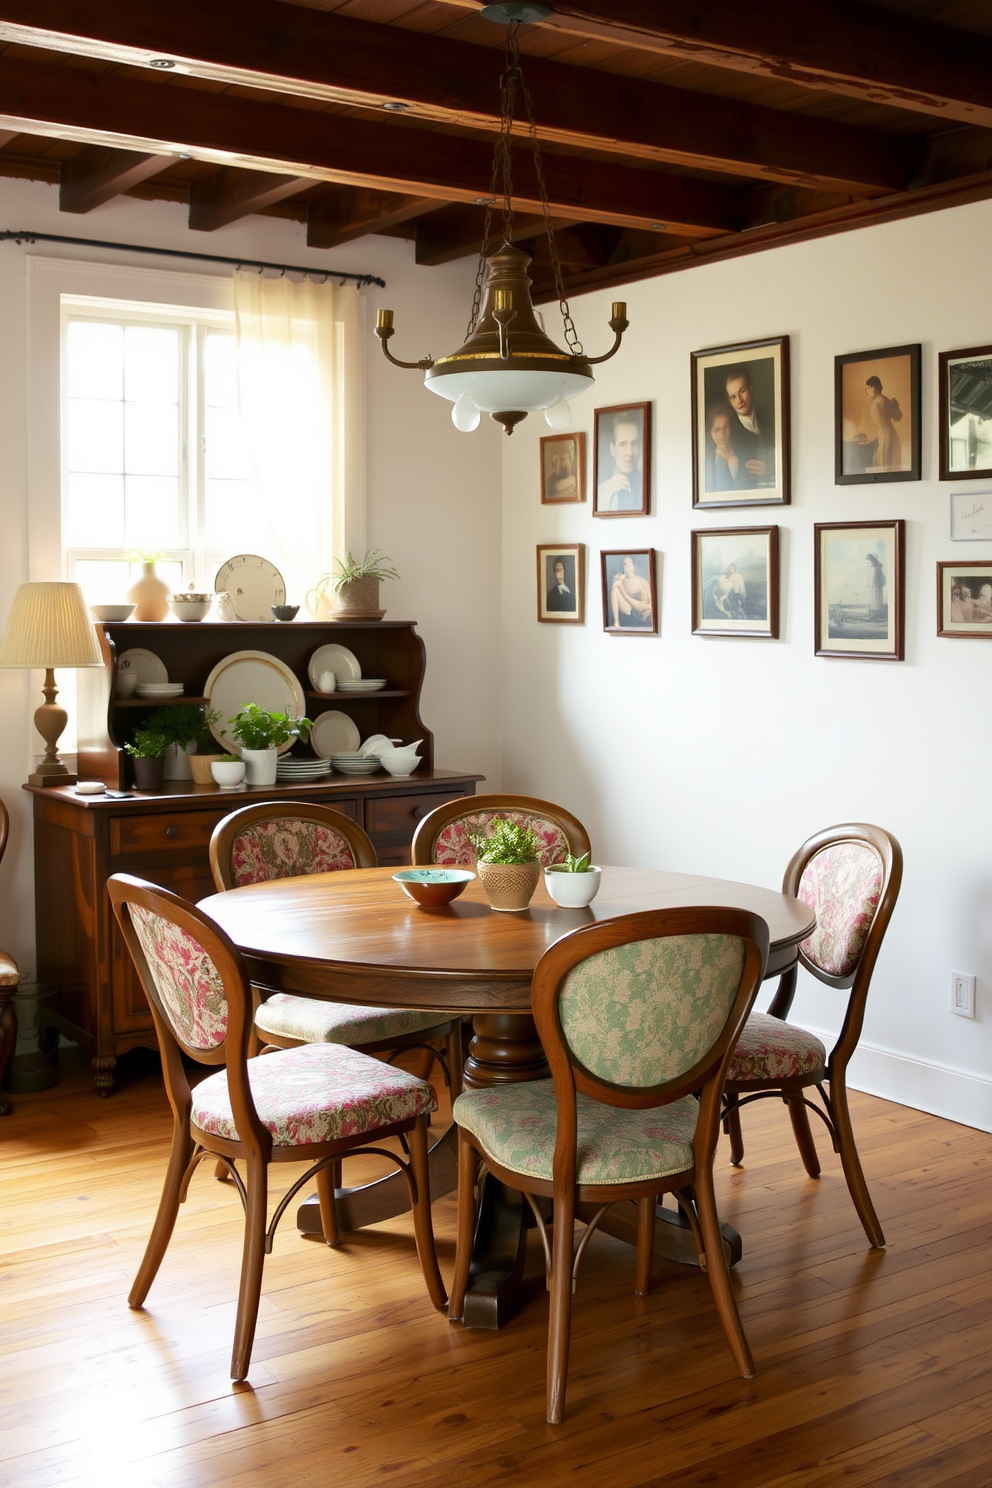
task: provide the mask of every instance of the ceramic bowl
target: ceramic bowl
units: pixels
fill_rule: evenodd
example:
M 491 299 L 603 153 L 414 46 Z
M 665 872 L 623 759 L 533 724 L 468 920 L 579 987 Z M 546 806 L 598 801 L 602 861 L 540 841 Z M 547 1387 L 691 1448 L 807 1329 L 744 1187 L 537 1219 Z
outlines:
M 421 758 L 414 749 L 393 749 L 379 748 L 376 756 L 380 764 L 392 776 L 399 778 L 407 777 L 415 770 Z
M 469 882 L 477 876 L 470 870 L 446 868 L 413 868 L 399 871 L 392 876 L 398 882 L 406 894 L 423 907 L 438 907 L 448 904 L 462 893 Z
M 119 622 L 126 621 L 131 615 L 136 607 L 134 604 L 111 604 L 107 605 L 91 605 L 90 609 L 93 616 L 101 622 Z
M 172 597 L 171 606 L 173 613 L 180 621 L 187 622 L 202 621 L 209 612 L 215 598 L 213 594 L 186 593 Z
M 583 873 L 571 873 L 555 868 L 546 869 L 544 873 L 544 882 L 549 895 L 560 907 L 573 908 L 585 907 L 597 896 L 601 883 L 601 868 L 592 867 Z
M 293 620 L 299 611 L 299 605 L 284 605 L 270 605 L 271 611 L 277 621 L 284 622 L 289 622 Z
M 244 782 L 246 767 L 243 761 L 220 761 L 216 760 L 211 763 L 210 769 L 213 780 L 223 789 L 231 789 L 239 786 Z

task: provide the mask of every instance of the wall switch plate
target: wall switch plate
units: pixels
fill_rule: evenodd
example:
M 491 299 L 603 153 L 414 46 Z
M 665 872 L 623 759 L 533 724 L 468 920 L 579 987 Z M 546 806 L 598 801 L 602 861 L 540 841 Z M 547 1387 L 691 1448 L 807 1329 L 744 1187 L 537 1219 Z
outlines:
M 952 971 L 951 976 L 951 1010 L 957 1015 L 971 1019 L 975 1017 L 976 976 Z

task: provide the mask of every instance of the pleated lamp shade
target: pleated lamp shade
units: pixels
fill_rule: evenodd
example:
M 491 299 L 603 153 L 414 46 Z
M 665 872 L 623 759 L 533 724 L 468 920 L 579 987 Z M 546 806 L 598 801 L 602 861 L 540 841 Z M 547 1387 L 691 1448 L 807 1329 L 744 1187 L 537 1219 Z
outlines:
M 47 668 L 99 666 L 103 663 L 93 623 L 80 586 L 69 582 L 31 582 L 20 585 L 16 593 L 0 647 L 0 667 Z

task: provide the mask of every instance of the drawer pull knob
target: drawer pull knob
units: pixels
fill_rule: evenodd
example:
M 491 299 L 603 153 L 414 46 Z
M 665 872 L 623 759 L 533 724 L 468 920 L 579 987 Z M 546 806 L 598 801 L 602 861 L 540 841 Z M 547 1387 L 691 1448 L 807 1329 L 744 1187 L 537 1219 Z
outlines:
M 171 840 L 177 840 L 180 836 L 180 828 L 174 825 L 170 825 L 165 830 L 165 836 Z
M 424 817 L 428 814 L 428 807 L 421 805 L 413 808 L 412 811 L 412 815 L 414 819 L 420 819 Z

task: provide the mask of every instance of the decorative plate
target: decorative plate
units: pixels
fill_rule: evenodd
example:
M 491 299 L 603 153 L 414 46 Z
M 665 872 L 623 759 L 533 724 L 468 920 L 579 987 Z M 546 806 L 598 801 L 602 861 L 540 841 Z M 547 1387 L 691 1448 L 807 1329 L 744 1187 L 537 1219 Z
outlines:
M 273 563 L 259 555 L 241 554 L 226 561 L 217 572 L 214 586 L 215 592 L 231 594 L 237 619 L 241 621 L 276 623 L 270 606 L 286 603 L 286 591 L 283 577 Z
M 211 725 L 211 733 L 227 752 L 240 754 L 240 744 L 230 732 L 230 720 L 246 704 L 253 703 L 268 711 L 280 711 L 292 717 L 306 716 L 304 692 L 292 670 L 280 659 L 268 653 L 255 650 L 245 650 L 230 654 L 216 665 L 208 676 L 204 689 L 207 706 L 218 710 L 220 717 L 216 724 Z M 280 755 L 290 749 L 296 741 L 294 736 L 278 747 Z
M 118 672 L 125 671 L 136 675 L 138 684 L 161 683 L 168 683 L 169 679 L 167 668 L 158 656 L 144 648 L 130 648 L 118 656 Z
M 361 668 L 357 658 L 348 648 L 335 644 L 327 644 L 318 648 L 312 655 L 308 664 L 308 673 L 311 685 L 315 690 L 319 690 L 319 678 L 322 673 L 329 672 L 333 673 L 338 681 L 345 680 L 357 680 L 361 678 Z
M 310 737 L 310 743 L 317 755 L 326 758 L 341 752 L 357 751 L 361 741 L 360 732 L 350 717 L 337 710 L 329 710 L 317 716 Z

